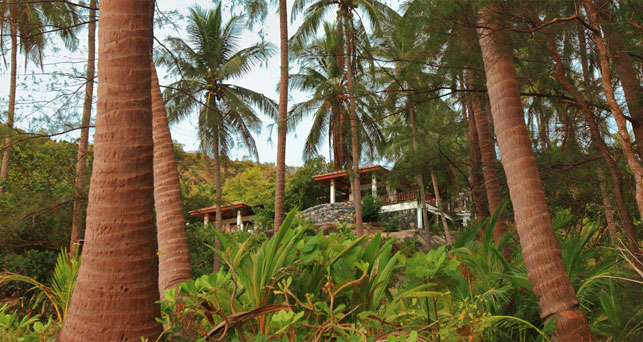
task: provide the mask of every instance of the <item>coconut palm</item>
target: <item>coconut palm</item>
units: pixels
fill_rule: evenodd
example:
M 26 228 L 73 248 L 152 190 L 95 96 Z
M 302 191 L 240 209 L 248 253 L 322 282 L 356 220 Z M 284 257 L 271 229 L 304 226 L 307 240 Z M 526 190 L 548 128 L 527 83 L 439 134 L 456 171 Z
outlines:
M 298 89 L 312 92 L 312 97 L 308 100 L 295 104 L 290 112 L 290 129 L 294 130 L 304 116 L 313 115 L 314 119 L 303 150 L 303 156 L 305 160 L 315 157 L 319 154 L 319 149 L 324 142 L 326 134 L 332 153 L 332 158 L 335 169 L 342 169 L 348 165 L 349 150 L 348 139 L 349 130 L 348 107 L 346 81 L 343 74 L 343 60 L 336 55 L 342 48 L 343 37 L 334 24 L 324 23 L 324 29 L 325 35 L 305 46 L 298 46 L 292 50 L 298 57 L 302 68 L 299 73 L 291 75 L 291 86 Z M 375 99 L 360 85 L 357 90 L 361 96 L 356 100 L 362 123 L 360 127 L 360 140 L 364 149 L 362 153 L 373 157 L 377 149 L 383 143 L 383 136 L 375 119 L 370 110 Z
M 9 32 L 10 38 L 10 83 L 9 99 L 6 124 L 9 129 L 5 138 L 0 175 L 0 193 L 3 192 L 3 182 L 7 181 L 9 164 L 9 154 L 12 143 L 12 131 L 15 113 L 17 66 L 17 56 L 19 49 L 26 56 L 25 61 L 31 60 L 42 67 L 42 54 L 47 42 L 46 30 L 50 27 L 62 28 L 56 31 L 68 47 L 74 47 L 76 43 L 75 30 L 71 29 L 78 20 L 75 8 L 72 3 L 53 1 L 34 2 L 23 0 L 0 2 L 0 29 L 4 32 Z M 3 41 L 1 47 L 3 56 L 6 50 Z
M 167 104 L 168 114 L 171 121 L 182 120 L 194 112 L 198 112 L 197 123 L 202 150 L 213 154 L 216 189 L 216 229 L 220 230 L 222 225 L 221 208 L 222 197 L 220 163 L 220 156 L 228 154 L 237 137 L 254 157 L 259 158 L 252 133 L 260 130 L 261 122 L 253 105 L 271 117 L 276 118 L 278 113 L 277 104 L 263 95 L 246 88 L 232 84 L 228 81 L 245 76 L 255 64 L 264 60 L 272 54 L 274 49 L 271 44 L 262 42 L 243 49 L 239 49 L 240 33 L 242 16 L 233 16 L 227 23 L 222 21 L 221 3 L 215 9 L 207 11 L 198 7 L 193 7 L 190 11 L 187 41 L 174 37 L 168 39 L 168 50 L 162 50 L 156 60 L 158 64 L 168 67 L 170 72 L 182 76 L 179 80 L 168 85 L 164 93 Z M 215 268 L 218 268 L 218 258 L 215 258 Z
M 495 14 L 502 12 L 496 4 L 490 3 L 480 10 L 478 34 L 481 47 L 494 127 L 515 213 L 516 229 L 519 235 L 528 276 L 534 292 L 539 302 L 540 314 L 543 319 L 558 319 L 554 337 L 556 341 L 591 341 L 591 334 L 583 312 L 579 307 L 578 300 L 565 269 L 560 248 L 553 229 L 538 168 L 524 120 L 523 108 L 511 53 L 501 45 L 501 28 L 506 24 Z
M 395 16 L 395 12 L 383 3 L 375 0 L 296 0 L 293 6 L 292 15 L 293 19 L 299 12 L 305 12 L 305 17 L 303 23 L 291 39 L 295 45 L 303 45 L 317 30 L 326 14 L 334 10 L 337 14 L 337 19 L 344 35 L 345 78 L 348 91 L 350 121 L 352 166 L 351 179 L 353 190 L 355 209 L 356 232 L 358 236 L 363 235 L 363 231 L 361 215 L 361 197 L 359 181 L 359 149 L 360 145 L 359 138 L 357 107 L 355 95 L 355 84 L 354 77 L 356 73 L 355 67 L 356 61 L 354 57 L 357 50 L 357 44 L 368 45 L 368 41 L 361 33 L 366 32 L 361 18 L 367 19 L 375 32 L 381 31 L 381 20 Z
M 153 180 L 153 153 L 150 67 L 153 36 L 154 0 L 113 0 L 100 2 L 101 23 L 99 28 L 98 91 L 96 130 L 94 137 L 94 159 L 87 213 L 87 226 L 81 264 L 68 312 L 57 340 L 63 342 L 88 341 L 137 341 L 142 339 L 155 341 L 162 331 L 162 325 L 155 320 L 161 315 L 158 304 L 156 238 L 154 221 Z

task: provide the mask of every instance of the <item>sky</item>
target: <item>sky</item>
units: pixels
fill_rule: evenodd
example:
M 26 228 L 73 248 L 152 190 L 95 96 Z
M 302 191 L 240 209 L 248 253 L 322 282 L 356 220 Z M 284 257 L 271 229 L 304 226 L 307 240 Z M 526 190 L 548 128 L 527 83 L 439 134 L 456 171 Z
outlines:
M 278 102 L 277 87 L 280 75 L 279 48 L 279 17 L 273 5 L 266 20 L 261 27 L 255 27 L 253 31 L 245 30 L 240 44 L 242 48 L 262 40 L 256 31 L 263 30 L 265 40 L 273 43 L 277 52 L 262 66 L 255 67 L 247 76 L 235 81 L 236 85 L 242 86 L 261 93 Z M 307 119 L 302 122 L 295 131 L 288 136 L 286 150 L 286 164 L 292 166 L 299 166 L 303 164 L 302 151 L 306 136 L 312 124 L 312 119 Z M 255 135 L 260 161 L 274 163 L 276 159 L 276 150 L 277 132 L 276 125 L 271 128 L 272 120 L 262 115 L 264 126 L 260 135 Z M 194 121 L 185 120 L 180 123 L 171 127 L 173 139 L 184 145 L 185 149 L 189 151 L 198 151 L 199 144 Z M 204 8 L 215 8 L 211 0 L 192 1 L 162 0 L 157 0 L 158 8 L 162 11 L 178 10 L 183 14 L 187 14 L 187 9 L 193 5 L 198 5 Z M 242 148 L 237 148 L 230 152 L 230 158 L 235 159 L 241 159 L 248 158 L 248 152 Z M 291 92 L 289 101 L 289 105 L 306 99 L 306 95 L 299 92 Z M 289 35 L 293 34 L 302 21 L 299 19 L 289 25 Z M 159 69 L 161 85 L 169 83 L 170 79 L 164 79 L 163 72 Z M 328 159 L 328 148 L 327 144 L 319 150 Z M 176 31 L 169 31 L 165 34 L 176 35 Z M 292 7 L 292 1 L 288 1 L 288 8 Z
M 86 41 L 87 33 L 85 28 L 78 33 L 79 45 L 75 52 L 69 52 L 58 39 L 54 39 L 44 52 L 43 68 L 29 61 L 26 68 L 24 56 L 18 55 L 18 86 L 16 116 L 16 127 L 32 132 L 45 131 L 49 133 L 61 132 L 79 126 L 82 110 L 82 100 L 84 93 L 84 79 L 77 75 L 84 75 L 86 59 Z M 262 25 L 257 25 L 253 31 L 245 30 L 240 44 L 241 48 L 248 46 L 261 40 L 259 30 L 263 31 L 264 39 L 275 44 L 276 52 L 263 66 L 257 65 L 248 75 L 235 81 L 235 85 L 244 86 L 278 101 L 277 86 L 280 74 L 279 51 L 279 35 L 278 14 L 275 6 L 271 6 L 268 17 Z M 287 137 L 286 156 L 286 165 L 299 166 L 303 164 L 302 151 L 306 136 L 312 124 L 312 119 L 306 119 Z M 275 162 L 277 134 L 276 125 L 271 129 L 272 120 L 262 115 L 264 126 L 261 133 L 255 136 L 260 162 Z M 194 119 L 187 119 L 171 127 L 172 137 L 188 151 L 198 151 L 199 145 Z M 198 5 L 207 9 L 216 7 L 212 0 L 181 1 L 177 0 L 157 0 L 158 9 L 162 12 L 177 11 L 186 16 L 189 6 Z M 0 67 L 0 120 L 5 121 L 9 89 L 9 52 L 5 57 L 4 68 Z M 162 41 L 168 36 L 186 37 L 184 30 L 186 25 L 185 21 L 179 21 L 174 25 L 155 30 L 155 37 Z M 248 152 L 241 148 L 235 148 L 229 154 L 232 159 L 248 159 Z M 294 103 L 306 100 L 307 95 L 300 92 L 290 92 L 289 107 Z M 71 140 L 79 138 L 79 129 L 69 133 L 52 137 L 57 140 Z M 173 80 L 162 68 L 158 70 L 161 86 L 168 84 Z M 302 19 L 298 18 L 289 24 L 289 34 L 293 35 Z M 328 160 L 328 148 L 327 143 L 319 150 Z M 75 122 L 75 125 L 62 124 L 70 121 Z M 288 8 L 292 7 L 292 0 L 288 0 Z M 95 107 L 92 116 L 96 116 Z M 76 94 L 71 99 L 69 94 Z M 224 19 L 230 18 L 228 13 Z

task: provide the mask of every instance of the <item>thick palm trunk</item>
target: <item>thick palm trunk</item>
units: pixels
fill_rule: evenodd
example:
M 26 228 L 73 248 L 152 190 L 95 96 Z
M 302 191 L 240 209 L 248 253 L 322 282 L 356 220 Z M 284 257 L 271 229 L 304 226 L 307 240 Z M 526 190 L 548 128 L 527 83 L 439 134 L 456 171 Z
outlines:
M 425 235 L 428 243 L 431 244 L 431 240 L 428 217 L 426 203 L 426 199 L 424 186 L 422 174 L 420 173 L 416 175 L 416 177 L 418 183 L 420 198 L 420 202 L 422 214 L 422 222 L 424 227 Z M 416 154 L 418 153 L 417 128 L 415 107 L 411 105 L 409 109 L 412 128 L 413 142 L 413 149 Z
M 452 239 L 449 231 L 448 226 L 441 199 L 439 192 L 439 189 L 437 184 L 437 180 L 433 169 L 431 169 L 431 175 L 433 186 L 436 202 L 436 207 L 438 208 L 445 235 L 445 238 L 448 245 L 452 245 Z
M 618 244 L 618 236 L 616 224 L 614 218 L 614 210 L 612 206 L 611 196 L 607 188 L 606 180 L 603 173 L 603 170 L 599 167 L 597 170 L 598 179 L 600 183 L 600 189 L 606 221 L 608 227 L 608 231 L 612 244 Z
M 113 0 L 100 2 L 101 23 L 99 32 L 98 97 L 93 170 L 87 212 L 87 225 L 82 261 L 69 309 L 58 340 L 62 342 L 89 341 L 139 341 L 142 337 L 155 342 L 163 327 L 155 320 L 160 314 L 158 303 L 158 269 L 156 236 L 154 223 L 152 113 L 151 106 L 150 77 L 154 0 Z
M 9 159 L 12 142 L 13 128 L 15 111 L 16 89 L 17 65 L 17 52 L 18 48 L 17 35 L 17 24 L 11 20 L 10 26 L 11 40 L 11 60 L 10 83 L 9 101 L 7 115 L 7 127 L 0 171 L 0 194 L 4 193 L 4 188 L 3 184 L 7 181 L 8 177 Z
M 473 97 L 471 94 L 467 96 L 468 128 L 469 155 L 470 157 L 469 181 L 472 189 L 472 198 L 475 206 L 476 218 L 477 222 L 481 222 L 489 216 L 489 210 L 488 201 L 485 195 L 485 186 L 481 160 L 481 154 L 479 146 L 479 138 L 477 132 L 477 126 L 473 109 Z
M 498 36 L 503 23 L 493 16 L 497 11 L 490 4 L 480 10 L 480 19 L 478 31 L 485 69 L 494 125 L 514 209 L 517 229 L 530 282 L 538 300 L 541 318 L 546 321 L 558 319 L 554 335 L 554 341 L 591 341 L 591 334 L 583 313 L 579 307 L 577 298 L 566 272 L 562 259 L 559 245 L 553 230 L 538 169 L 525 123 L 523 110 L 512 58 L 509 47 L 499 45 Z
M 220 160 L 219 137 L 217 133 L 213 140 L 213 162 L 215 183 L 216 187 L 215 204 L 216 208 L 215 217 L 215 230 L 222 233 L 222 192 L 221 169 Z M 216 252 L 214 255 L 213 268 L 213 272 L 218 272 L 220 265 L 220 257 Z M 219 239 L 215 237 L 214 245 L 216 249 L 220 249 L 221 245 Z
M 489 125 L 487 114 L 484 110 L 480 94 L 474 92 L 471 94 L 472 100 L 473 114 L 475 118 L 475 123 L 477 131 L 481 155 L 484 180 L 489 208 L 491 214 L 495 213 L 502 204 L 502 198 L 500 194 L 500 186 L 498 180 L 496 167 L 497 163 L 496 154 L 493 137 Z M 497 244 L 508 229 L 504 215 L 499 215 L 493 230 L 494 240 Z M 469 89 L 475 89 L 474 75 L 472 70 L 468 69 L 466 73 L 467 85 Z M 508 249 L 504 248 L 503 253 L 507 258 L 510 253 Z
M 275 204 L 274 233 L 278 231 L 284 218 L 285 165 L 286 142 L 287 126 L 287 110 L 288 88 L 288 38 L 287 15 L 287 0 L 279 0 L 280 36 L 280 55 L 281 69 L 279 103 L 278 126 L 278 139 L 276 169 L 275 196 Z
M 151 85 L 153 120 L 152 124 L 154 149 L 153 161 L 154 169 L 154 200 L 155 204 L 159 262 L 159 292 L 162 297 L 164 291 L 192 278 L 192 271 L 189 259 L 189 251 L 179 178 L 174 152 L 174 148 L 168 123 L 166 110 L 154 65 L 151 65 Z
M 95 52 L 96 12 L 96 0 L 91 0 L 89 4 L 88 45 L 88 55 L 86 73 L 86 85 L 81 124 L 81 133 L 77 157 L 74 190 L 74 196 L 73 213 L 70 246 L 69 251 L 71 252 L 78 247 L 81 233 L 83 226 L 83 206 L 82 202 L 85 196 L 84 192 L 85 182 L 86 163 L 88 146 L 89 128 L 91 117 L 95 71 Z
M 351 22 L 349 17 L 345 16 L 343 20 L 347 21 L 344 23 L 346 42 L 346 66 L 347 84 L 349 96 L 351 131 L 351 141 L 353 161 L 352 166 L 353 170 L 352 174 L 353 198 L 355 209 L 355 216 L 356 234 L 358 238 L 363 235 L 361 197 L 361 188 L 359 170 L 359 163 L 360 159 L 359 150 L 358 125 L 358 119 L 356 111 L 356 106 L 354 90 L 352 61 L 351 61 L 353 38 L 353 31 Z
M 635 196 L 639 212 L 643 219 L 643 166 L 635 154 L 632 142 L 629 134 L 625 117 L 615 98 L 614 89 L 611 83 L 611 73 L 608 52 L 600 32 L 596 10 L 592 2 L 585 0 L 583 5 L 587 12 L 594 39 L 600 60 L 601 81 L 608 105 L 613 116 L 617 126 L 622 148 L 628 165 L 633 173 L 636 187 Z
M 618 165 L 615 159 L 611 155 L 607 146 L 601 136 L 599 128 L 591 109 L 580 92 L 566 77 L 562 61 L 556 49 L 552 35 L 547 35 L 548 49 L 555 63 L 556 70 L 554 76 L 573 97 L 581 110 L 588 124 L 593 143 L 597 147 L 607 166 L 614 184 L 614 190 L 618 211 L 626 231 L 628 238 L 630 251 L 635 255 L 641 254 L 635 234 L 635 229 L 629 212 L 623 198 L 621 180 L 618 171 Z M 589 78 L 589 71 L 583 76 Z M 591 80 L 587 79 L 584 81 L 588 82 Z M 601 186 L 606 186 L 602 183 Z

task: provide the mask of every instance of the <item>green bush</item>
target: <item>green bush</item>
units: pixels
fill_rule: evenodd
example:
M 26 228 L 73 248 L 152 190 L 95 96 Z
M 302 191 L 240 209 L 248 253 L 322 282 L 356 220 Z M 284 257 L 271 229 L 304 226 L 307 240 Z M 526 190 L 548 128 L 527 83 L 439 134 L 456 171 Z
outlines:
M 366 194 L 362 199 L 362 221 L 367 222 L 378 221 L 380 217 L 379 211 L 383 204 L 383 202 L 378 198 L 373 197 L 371 194 Z
M 43 282 L 48 283 L 52 275 L 56 262 L 57 252 L 50 250 L 27 249 L 23 253 L 19 254 L 12 253 L 4 255 L 0 261 L 0 271 L 18 274 Z M 21 282 L 11 282 L 0 288 L 0 296 L 23 296 L 30 287 L 29 285 Z
M 383 228 L 384 232 L 395 232 L 399 231 L 399 230 L 402 225 L 402 220 L 400 216 L 398 214 L 387 219 Z

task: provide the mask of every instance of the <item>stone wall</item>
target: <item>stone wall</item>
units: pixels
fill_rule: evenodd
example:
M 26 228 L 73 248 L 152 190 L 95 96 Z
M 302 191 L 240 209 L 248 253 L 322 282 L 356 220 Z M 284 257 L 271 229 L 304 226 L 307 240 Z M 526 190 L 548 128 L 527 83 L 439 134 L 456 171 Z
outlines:
M 316 225 L 327 224 L 338 224 L 344 222 L 352 222 L 355 214 L 354 204 L 350 202 L 339 202 L 337 203 L 327 203 L 318 205 L 307 209 L 301 212 L 302 218 L 309 219 Z
M 417 223 L 417 209 L 406 209 L 404 210 L 396 211 L 392 211 L 381 213 L 382 221 L 387 221 L 391 218 L 395 216 L 399 216 L 402 222 L 401 226 L 397 229 L 400 230 L 414 229 L 418 228 Z

